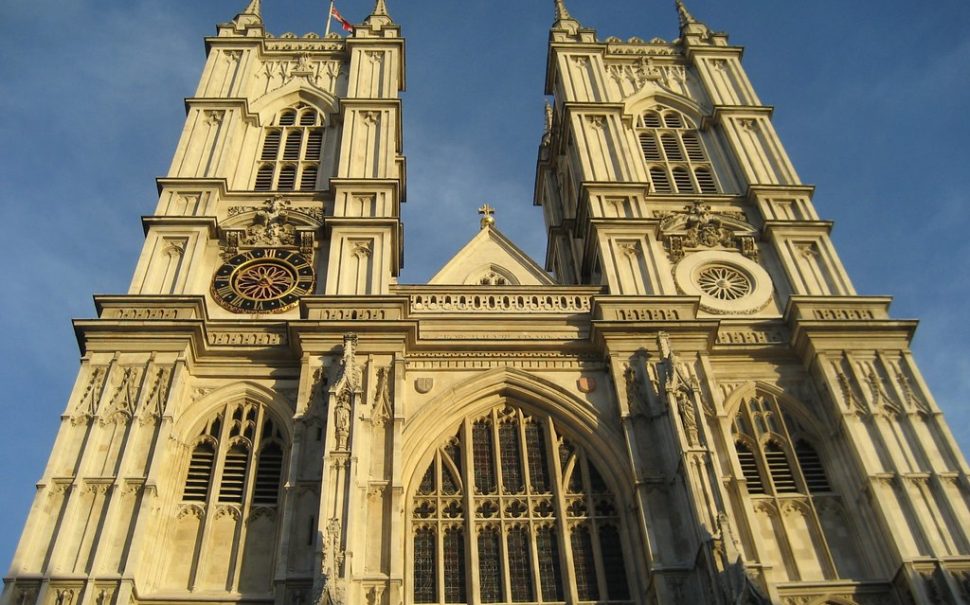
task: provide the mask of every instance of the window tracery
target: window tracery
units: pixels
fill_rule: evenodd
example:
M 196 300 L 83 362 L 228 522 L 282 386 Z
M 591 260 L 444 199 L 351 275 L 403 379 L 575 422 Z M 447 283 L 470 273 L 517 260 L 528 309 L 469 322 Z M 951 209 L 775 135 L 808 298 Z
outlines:
M 794 417 L 784 412 L 778 399 L 770 394 L 758 393 L 742 402 L 735 416 L 732 430 L 734 437 L 736 454 L 749 494 L 817 494 L 831 491 L 820 457 L 811 442 L 811 437 Z
M 255 191 L 315 191 L 321 158 L 324 134 L 322 115 L 316 110 L 302 102 L 292 107 L 282 110 L 264 132 L 254 187 Z
M 209 504 L 220 504 L 273 507 L 277 505 L 284 464 L 285 443 L 280 429 L 258 403 L 241 402 L 226 405 L 208 421 L 195 441 L 182 491 L 182 501 Z
M 411 510 L 413 561 L 413 594 L 415 603 L 518 603 L 563 601 L 572 593 L 580 600 L 627 601 L 630 597 L 622 549 L 618 507 L 603 478 L 583 450 L 562 434 L 551 418 L 505 405 L 477 418 L 467 419 L 447 442 L 436 451 L 413 496 Z
M 637 123 L 637 133 L 643 156 L 654 193 L 693 194 L 716 194 L 720 191 L 713 169 L 698 131 L 683 114 L 673 109 L 658 106 L 641 114 Z

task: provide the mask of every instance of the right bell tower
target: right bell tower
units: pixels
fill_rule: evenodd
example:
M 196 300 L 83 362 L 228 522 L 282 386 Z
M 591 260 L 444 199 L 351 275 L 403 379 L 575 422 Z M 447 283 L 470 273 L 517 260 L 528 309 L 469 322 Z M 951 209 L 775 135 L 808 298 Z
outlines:
M 909 345 L 917 322 L 889 317 L 890 297 L 858 295 L 829 238 L 833 223 L 820 218 L 812 202 L 814 188 L 801 182 L 772 124 L 772 108 L 761 102 L 741 65 L 742 49 L 698 20 L 677 0 L 680 34 L 678 40 L 599 38 L 556 0 L 546 71 L 546 128 L 540 145 L 534 201 L 543 208 L 548 240 L 545 264 L 561 283 L 604 287 L 593 313 L 594 329 L 614 367 L 617 389 L 631 401 L 626 421 L 632 455 L 637 461 L 638 514 L 648 551 L 651 600 L 663 603 L 721 602 L 710 590 L 737 596 L 736 603 L 970 603 L 970 487 L 967 464 L 914 362 Z M 671 435 L 660 400 L 678 401 L 676 383 L 697 396 L 698 416 L 670 407 L 682 435 Z

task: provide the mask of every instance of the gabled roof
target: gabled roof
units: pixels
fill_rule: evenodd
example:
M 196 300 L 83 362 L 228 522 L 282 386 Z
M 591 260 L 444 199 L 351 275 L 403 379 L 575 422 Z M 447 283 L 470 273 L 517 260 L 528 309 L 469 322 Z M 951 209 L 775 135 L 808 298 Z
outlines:
M 554 285 L 555 281 L 532 259 L 492 225 L 486 225 L 429 280 L 429 285 L 473 285 L 477 284 L 502 285 Z

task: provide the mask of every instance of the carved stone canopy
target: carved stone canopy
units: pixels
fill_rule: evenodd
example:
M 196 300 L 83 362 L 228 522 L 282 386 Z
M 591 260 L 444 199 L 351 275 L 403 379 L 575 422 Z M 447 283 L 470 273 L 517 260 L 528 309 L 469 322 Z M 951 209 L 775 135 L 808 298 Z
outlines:
M 323 209 L 319 208 L 294 207 L 291 201 L 280 195 L 264 200 L 262 206 L 233 206 L 228 209 L 228 216 L 220 225 L 223 255 L 227 257 L 235 256 L 241 248 L 258 247 L 286 247 L 299 248 L 302 254 L 309 256 L 313 251 L 314 235 L 323 223 Z
M 753 261 L 759 259 L 756 245 L 757 231 L 746 219 L 741 211 L 714 211 L 711 206 L 699 201 L 693 201 L 681 210 L 661 215 L 659 234 L 672 262 L 680 261 L 687 251 L 706 248 L 734 248 Z

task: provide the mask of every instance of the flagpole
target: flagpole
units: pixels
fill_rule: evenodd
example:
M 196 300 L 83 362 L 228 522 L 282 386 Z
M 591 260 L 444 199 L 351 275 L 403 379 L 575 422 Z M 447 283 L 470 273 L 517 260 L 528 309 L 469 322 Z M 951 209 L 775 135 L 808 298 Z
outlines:
M 330 0 L 330 2 L 326 27 L 324 39 L 328 37 L 331 29 L 331 23 L 332 19 L 335 0 Z

